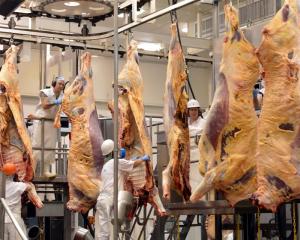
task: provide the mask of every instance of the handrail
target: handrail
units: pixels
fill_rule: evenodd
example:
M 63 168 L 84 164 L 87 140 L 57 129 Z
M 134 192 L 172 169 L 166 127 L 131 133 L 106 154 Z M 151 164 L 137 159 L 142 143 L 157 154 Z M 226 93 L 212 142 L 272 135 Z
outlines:
M 14 225 L 18 233 L 23 240 L 28 240 L 28 239 L 25 234 L 22 230 L 19 224 L 13 215 L 13 214 L 7 204 L 4 198 L 1 198 L 1 202 L 5 210 L 12 221 L 12 222 Z

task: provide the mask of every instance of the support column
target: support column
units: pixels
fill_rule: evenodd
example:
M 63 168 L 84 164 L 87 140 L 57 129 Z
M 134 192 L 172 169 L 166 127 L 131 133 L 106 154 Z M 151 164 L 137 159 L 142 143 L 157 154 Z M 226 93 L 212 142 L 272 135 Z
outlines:
M 4 229 L 5 225 L 4 222 L 5 214 L 5 210 L 2 204 L 0 202 L 0 240 L 3 240 L 4 238 Z M 1 198 L 5 198 L 5 189 L 6 177 L 0 170 L 0 196 Z

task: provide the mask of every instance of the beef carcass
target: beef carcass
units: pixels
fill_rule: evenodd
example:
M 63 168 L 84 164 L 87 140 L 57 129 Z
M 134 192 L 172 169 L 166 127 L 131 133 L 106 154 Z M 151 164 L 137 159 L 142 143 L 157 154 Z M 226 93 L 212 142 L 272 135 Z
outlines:
M 119 99 L 118 105 L 119 107 L 119 135 L 118 140 L 119 147 L 122 147 L 126 149 L 126 159 L 135 159 L 141 157 L 146 154 L 150 156 L 152 155 L 152 146 L 145 121 L 143 99 L 143 82 L 139 67 L 139 64 L 137 48 L 137 42 L 133 40 L 130 43 L 127 53 L 127 61 L 119 75 L 118 79 Z M 148 202 L 154 206 L 160 216 L 167 214 L 161 202 L 153 175 L 153 168 L 151 160 L 146 162 L 136 167 L 126 176 L 125 185 L 124 183 L 125 190 L 132 192 L 134 196 L 140 197 L 140 198 L 144 204 Z M 110 109 L 113 114 L 113 107 L 109 106 Z
M 296 0 L 287 0 L 283 5 L 281 9 L 263 30 L 263 38 L 260 46 L 257 51 L 258 57 L 263 67 L 265 84 L 265 91 L 262 110 L 258 123 L 258 145 L 256 158 L 257 162 L 257 168 L 258 190 L 254 193 L 254 198 L 258 203 L 266 208 L 276 211 L 277 206 L 284 201 L 299 197 L 300 191 L 300 108 L 299 65 L 289 58 L 293 52 L 299 51 L 300 27 L 297 23 L 297 15 L 298 13 Z
M 165 131 L 169 153 L 169 162 L 166 168 L 162 173 L 163 177 L 162 183 L 163 185 L 163 197 L 170 200 L 170 190 L 171 186 L 183 196 L 184 200 L 188 201 L 191 194 L 191 189 L 189 181 L 190 156 L 189 135 L 187 111 L 187 105 L 188 97 L 184 88 L 187 80 L 186 68 L 182 49 L 177 37 L 177 29 L 176 24 L 171 24 L 171 38 L 167 70 L 167 77 L 165 85 L 164 102 L 164 112 L 163 114 Z
M 31 142 L 25 126 L 22 102 L 19 89 L 19 85 L 17 63 L 17 57 L 20 47 L 12 45 L 5 53 L 5 61 L 1 68 L 0 77 L 0 155 L 1 165 L 5 163 L 12 163 L 16 165 L 18 178 L 21 181 L 27 182 L 32 180 L 34 176 L 34 171 L 33 166 L 35 166 L 34 159 L 33 159 Z M 37 195 L 33 184 L 31 184 L 31 188 L 27 195 L 32 202 L 39 208 L 43 205 L 41 201 Z
M 95 102 L 92 76 L 91 61 L 91 53 L 84 53 L 81 57 L 82 64 L 80 73 L 65 91 L 61 107 L 56 116 L 54 125 L 60 127 L 60 114 L 62 110 L 68 117 L 72 125 L 71 134 L 71 142 L 68 159 L 68 174 L 69 194 L 70 198 L 67 204 L 67 208 L 73 211 L 85 213 L 95 204 L 100 190 L 100 176 L 104 162 L 104 158 L 101 151 L 101 146 L 103 139 L 98 120 Z
M 199 142 L 200 157 L 199 164 L 200 173 L 205 174 L 204 178 L 193 193 L 190 200 L 195 201 L 200 199 L 204 194 L 213 188 L 223 192 L 226 198 L 232 205 L 241 200 L 251 197 L 251 195 L 256 189 L 256 162 L 254 158 L 256 151 L 256 137 L 257 133 L 256 129 L 257 119 L 253 104 L 252 89 L 258 78 L 259 74 L 259 63 L 253 47 L 245 38 L 244 34 L 239 28 L 239 22 L 237 10 L 229 3 L 224 6 L 225 17 L 229 25 L 229 29 L 225 37 L 223 45 L 223 56 L 220 68 L 219 81 L 213 101 L 203 133 Z

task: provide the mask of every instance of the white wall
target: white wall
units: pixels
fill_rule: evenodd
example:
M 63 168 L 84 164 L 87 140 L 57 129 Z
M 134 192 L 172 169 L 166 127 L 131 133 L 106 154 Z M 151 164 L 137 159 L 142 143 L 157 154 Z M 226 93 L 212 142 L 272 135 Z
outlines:
M 163 99 L 165 78 L 166 78 L 167 65 L 165 60 L 153 59 L 149 60 L 142 57 L 140 61 L 141 72 L 144 80 L 144 101 L 146 108 L 146 113 L 149 114 L 162 115 Z M 99 114 L 106 116 L 111 116 L 106 109 L 106 102 L 112 99 L 113 92 L 111 87 L 113 80 L 113 56 L 99 56 L 92 58 L 93 77 L 95 89 L 94 90 Z M 19 76 L 21 93 L 23 97 L 24 109 L 25 115 L 26 115 L 34 110 L 34 105 L 38 102 L 38 98 L 40 79 L 40 55 L 38 49 L 33 49 L 31 55 L 31 61 L 26 63 L 19 63 Z M 189 66 L 190 78 L 191 84 L 197 98 L 203 107 L 207 107 L 208 103 L 209 83 L 210 85 L 212 75 L 211 72 L 211 66 L 207 64 L 205 67 L 193 66 Z M 62 75 L 64 75 L 66 79 L 74 79 L 73 72 L 74 65 L 72 60 L 68 61 L 62 62 Z M 58 66 L 55 66 L 48 69 L 47 84 L 50 85 L 51 81 L 58 73 Z M 120 70 L 124 63 L 124 59 L 120 59 Z

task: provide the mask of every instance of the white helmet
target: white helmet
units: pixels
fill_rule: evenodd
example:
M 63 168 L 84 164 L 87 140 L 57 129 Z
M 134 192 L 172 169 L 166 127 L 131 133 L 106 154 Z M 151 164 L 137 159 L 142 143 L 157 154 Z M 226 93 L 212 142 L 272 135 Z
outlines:
M 189 100 L 187 104 L 187 108 L 199 108 L 200 106 L 199 102 L 197 100 L 193 99 L 192 99 L 190 100 Z
M 101 147 L 102 154 L 104 155 L 104 156 L 109 154 L 113 151 L 114 147 L 114 141 L 110 139 L 105 140 L 102 144 Z

